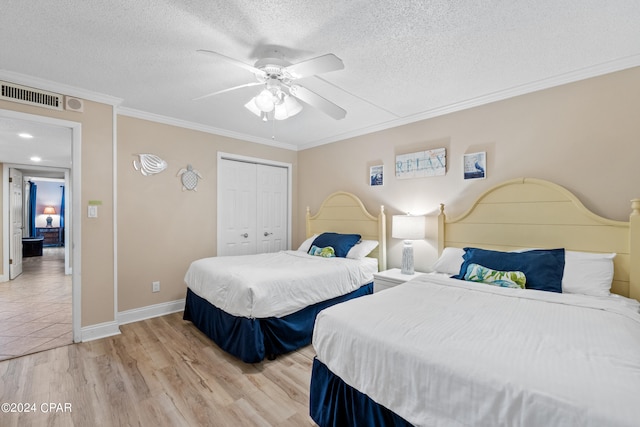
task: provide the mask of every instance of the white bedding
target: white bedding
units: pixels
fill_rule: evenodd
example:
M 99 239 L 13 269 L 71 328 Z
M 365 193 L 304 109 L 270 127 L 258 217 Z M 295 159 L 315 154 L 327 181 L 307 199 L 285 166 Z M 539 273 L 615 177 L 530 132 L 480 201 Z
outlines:
M 594 297 L 505 288 L 466 282 L 433 275 L 424 275 L 391 289 L 325 309 L 317 316 L 313 340 L 318 359 L 348 384 L 417 426 L 559 426 L 640 426 L 640 318 L 637 301 L 619 297 Z
M 377 271 L 377 259 L 365 258 L 360 260 L 341 258 L 326 258 L 309 255 L 301 251 L 279 251 L 281 252 L 252 255 L 205 258 L 192 262 L 185 276 L 185 282 L 191 290 L 217 307 L 232 315 L 253 318 L 280 317 L 290 314 L 312 304 L 349 293 L 363 285 L 373 281 L 373 273 Z

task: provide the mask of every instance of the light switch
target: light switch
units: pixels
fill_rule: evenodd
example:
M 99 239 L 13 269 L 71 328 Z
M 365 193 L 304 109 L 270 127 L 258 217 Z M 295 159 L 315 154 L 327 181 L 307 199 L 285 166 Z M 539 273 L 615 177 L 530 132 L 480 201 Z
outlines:
M 97 218 L 98 216 L 98 206 L 96 205 L 89 205 L 88 208 L 88 217 L 91 218 Z

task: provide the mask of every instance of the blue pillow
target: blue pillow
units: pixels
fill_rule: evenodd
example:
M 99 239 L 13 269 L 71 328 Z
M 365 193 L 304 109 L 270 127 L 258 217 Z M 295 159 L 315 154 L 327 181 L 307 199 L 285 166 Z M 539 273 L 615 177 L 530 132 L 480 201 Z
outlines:
M 491 269 L 503 271 L 522 271 L 526 277 L 526 289 L 533 289 L 561 293 L 565 259 L 565 249 L 535 250 L 520 252 L 504 252 L 472 248 L 465 248 L 464 260 L 458 275 L 451 278 L 463 280 L 469 264 L 479 264 Z
M 336 257 L 345 257 L 351 248 L 360 241 L 361 237 L 359 234 L 342 234 L 330 232 L 320 234 L 313 242 L 311 246 L 316 246 L 320 248 L 331 247 L 334 249 Z

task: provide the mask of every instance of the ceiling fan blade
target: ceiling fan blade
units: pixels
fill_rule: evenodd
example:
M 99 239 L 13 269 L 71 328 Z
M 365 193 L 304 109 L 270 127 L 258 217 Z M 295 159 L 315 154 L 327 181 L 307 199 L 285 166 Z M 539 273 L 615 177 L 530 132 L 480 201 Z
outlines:
M 193 99 L 194 102 L 195 101 L 207 98 L 212 96 L 231 91 L 239 89 L 246 87 L 248 87 L 260 85 L 264 85 L 264 83 L 260 82 L 253 82 L 249 83 L 234 87 L 219 91 L 205 95 Z
M 344 65 L 341 59 L 333 54 L 327 54 L 321 56 L 297 63 L 284 68 L 283 73 L 292 79 L 296 79 L 337 70 L 344 69 Z
M 292 85 L 288 87 L 291 95 L 316 108 L 324 112 L 324 113 L 337 120 L 343 119 L 346 115 L 346 111 L 337 105 L 306 88 L 298 85 Z
M 258 76 L 266 77 L 266 73 L 263 71 L 251 65 L 249 65 L 235 59 L 228 57 L 217 52 L 212 51 L 208 50 L 200 49 L 197 52 L 217 57 L 230 63 L 247 70 Z

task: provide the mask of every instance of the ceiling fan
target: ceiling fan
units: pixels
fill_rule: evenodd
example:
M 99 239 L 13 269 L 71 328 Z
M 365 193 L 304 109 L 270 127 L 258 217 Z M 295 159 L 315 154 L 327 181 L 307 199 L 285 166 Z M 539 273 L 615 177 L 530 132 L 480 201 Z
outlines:
M 270 119 L 283 120 L 298 114 L 302 109 L 302 105 L 296 100 L 300 100 L 316 108 L 335 119 L 343 119 L 346 115 L 346 111 L 337 105 L 314 92 L 293 82 L 298 79 L 345 68 L 342 60 L 333 54 L 327 54 L 294 64 L 289 63 L 283 59 L 283 55 L 278 50 L 272 50 L 267 53 L 264 58 L 260 59 L 252 66 L 210 50 L 197 50 L 197 52 L 216 57 L 253 73 L 257 81 L 214 92 L 194 99 L 199 100 L 223 93 L 251 86 L 264 86 L 261 91 L 244 106 L 265 121 Z

